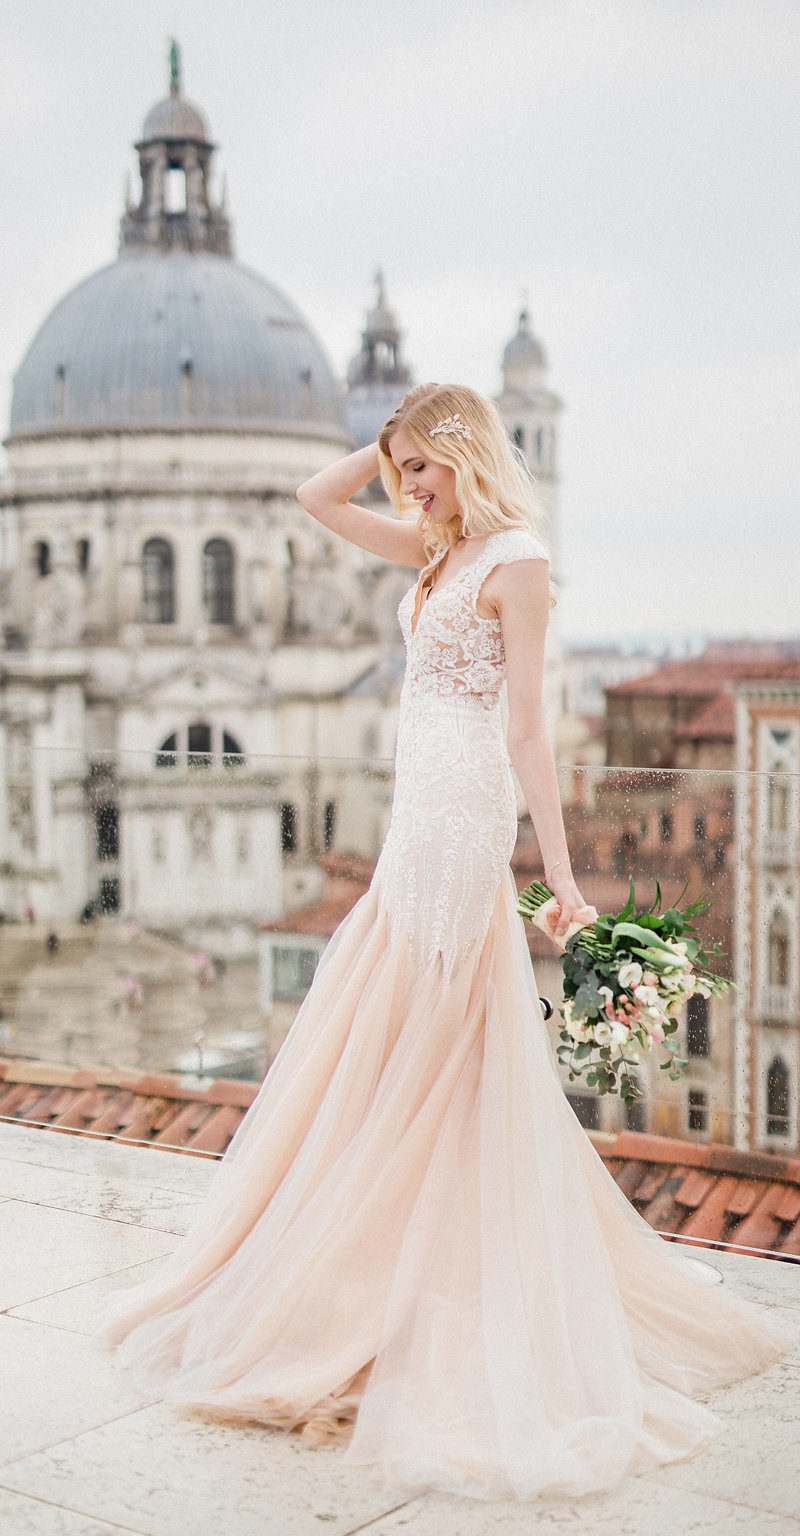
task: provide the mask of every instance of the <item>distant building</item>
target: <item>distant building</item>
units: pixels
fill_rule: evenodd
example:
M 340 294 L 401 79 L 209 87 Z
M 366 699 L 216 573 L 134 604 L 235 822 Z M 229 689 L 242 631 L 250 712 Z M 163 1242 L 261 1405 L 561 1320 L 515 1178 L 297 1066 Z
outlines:
M 234 258 L 230 213 L 214 182 L 214 145 L 204 112 L 185 97 L 174 53 L 168 95 L 149 112 L 136 145 L 140 184 L 122 212 L 117 259 L 67 293 L 35 335 L 14 380 L 6 475 L 0 481 L 0 849 L 0 913 L 68 921 L 90 907 L 132 918 L 220 955 L 255 954 L 258 926 L 321 894 L 320 857 L 335 850 L 374 859 L 384 838 L 390 812 L 397 703 L 405 664 L 396 608 L 414 574 L 337 540 L 299 508 L 294 493 L 299 482 L 377 432 L 412 381 L 382 277 L 344 387 L 315 334 L 288 297 Z M 544 355 L 525 314 L 505 351 L 501 410 L 536 473 L 554 539 L 557 533 L 556 398 L 546 388 Z M 554 633 L 547 671 L 551 720 L 558 711 L 558 646 Z M 379 481 L 366 494 L 382 499 Z
M 351 360 L 347 372 L 346 416 L 348 427 L 356 447 L 364 447 L 375 440 L 385 422 L 393 413 L 403 396 L 412 385 L 412 373 L 402 354 L 402 335 L 396 316 L 387 303 L 384 276 L 380 269 L 376 275 L 376 302 L 367 315 L 359 352 Z
M 118 258 L 68 293 L 45 320 L 16 374 L 0 507 L 2 521 L 0 715 L 0 910 L 13 917 L 32 906 L 42 918 L 74 919 L 88 902 L 231 953 L 255 950 L 255 924 L 305 892 L 305 871 L 349 822 L 372 840 L 383 829 L 371 815 L 351 815 L 342 771 L 326 772 L 321 759 L 392 752 L 391 730 L 383 731 L 383 697 L 397 693 L 393 610 L 410 577 L 332 537 L 298 507 L 296 485 L 351 447 L 343 390 L 319 341 L 289 298 L 233 258 L 230 217 L 213 184 L 214 147 L 204 113 L 184 97 L 176 64 L 167 97 L 148 113 L 137 146 L 141 187 L 122 213 Z M 313 776 L 299 759 L 317 759 Z
M 737 980 L 735 1031 L 735 1092 L 737 1145 L 794 1153 L 800 1139 L 798 1104 L 800 1100 L 800 658 L 775 665 L 772 675 L 740 680 L 735 687 L 737 744 L 736 869 L 735 929 Z

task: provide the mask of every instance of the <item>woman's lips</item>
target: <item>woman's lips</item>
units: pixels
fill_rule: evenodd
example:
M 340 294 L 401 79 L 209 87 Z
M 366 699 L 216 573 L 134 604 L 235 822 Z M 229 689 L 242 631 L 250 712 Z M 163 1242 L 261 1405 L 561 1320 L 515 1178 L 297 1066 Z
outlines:
M 426 513 L 430 510 L 434 497 L 432 494 L 431 496 L 422 502 L 423 509 Z

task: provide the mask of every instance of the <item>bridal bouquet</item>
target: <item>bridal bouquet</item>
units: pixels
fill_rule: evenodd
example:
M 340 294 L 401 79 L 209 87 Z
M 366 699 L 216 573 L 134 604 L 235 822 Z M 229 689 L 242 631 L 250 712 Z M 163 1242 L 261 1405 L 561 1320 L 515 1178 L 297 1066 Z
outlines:
M 543 884 L 535 881 L 520 894 L 518 909 L 522 916 L 546 933 L 563 950 L 564 1000 L 561 1009 L 564 1022 L 557 1051 L 560 1061 L 568 1068 L 570 1082 L 585 1074 L 585 1083 L 602 1094 L 619 1092 L 627 1105 L 639 1097 L 638 1084 L 629 1067 L 657 1045 L 665 1056 L 660 1068 L 677 1081 L 689 1062 L 678 1054 L 676 1014 L 691 996 L 721 994 L 735 983 L 713 972 L 693 920 L 711 904 L 705 894 L 681 909 L 677 903 L 662 912 L 661 885 L 656 881 L 656 898 L 650 910 L 636 914 L 634 882 L 631 878 L 629 898 L 619 916 L 601 915 L 592 925 L 571 924 L 562 943 L 553 936 L 560 908 L 552 892 Z M 712 955 L 721 953 L 715 944 Z

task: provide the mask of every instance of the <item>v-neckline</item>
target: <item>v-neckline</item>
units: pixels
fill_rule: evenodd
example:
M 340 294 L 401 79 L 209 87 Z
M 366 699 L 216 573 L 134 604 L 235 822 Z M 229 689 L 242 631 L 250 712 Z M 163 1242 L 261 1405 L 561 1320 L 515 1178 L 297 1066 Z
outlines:
M 440 554 L 434 557 L 420 573 L 417 584 L 411 620 L 411 639 L 415 637 L 426 601 L 432 596 L 435 590 L 441 592 L 456 581 L 462 573 L 477 564 L 492 538 L 495 534 L 489 534 L 479 554 L 469 561 L 465 562 L 451 579 L 436 589 L 434 585 L 430 586 L 425 597 L 421 596 L 424 579 L 440 566 L 449 551 L 449 547 Z

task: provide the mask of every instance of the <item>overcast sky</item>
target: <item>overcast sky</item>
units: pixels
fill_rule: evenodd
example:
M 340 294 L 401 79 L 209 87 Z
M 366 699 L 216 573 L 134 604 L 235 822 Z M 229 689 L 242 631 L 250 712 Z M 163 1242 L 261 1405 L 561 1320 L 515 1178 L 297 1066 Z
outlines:
M 799 0 L 340 0 L 325 4 L 302 0 L 139 0 L 130 4 L 26 0 L 0 38 L 1 193 L 0 412 L 7 422 L 11 377 L 39 323 L 66 289 L 114 257 L 124 181 L 143 116 L 167 89 L 167 38 L 174 32 L 183 50 L 185 91 L 209 116 L 227 180 L 238 257 L 288 292 L 318 332 L 340 373 L 356 348 L 376 266 L 382 263 L 416 379 L 456 380 L 496 393 L 500 355 L 527 289 L 534 328 L 548 351 L 551 385 L 564 400 L 560 449 L 564 630 L 569 637 L 800 634 L 798 243 Z

